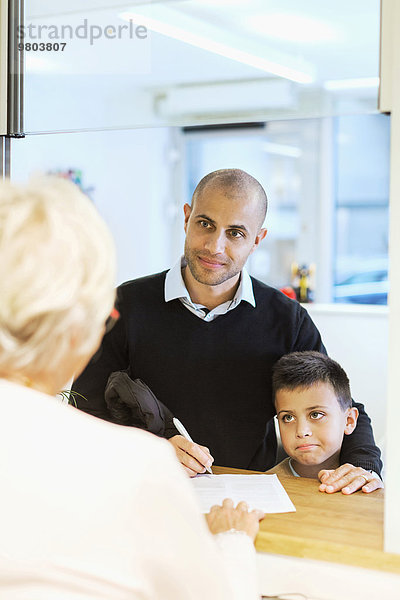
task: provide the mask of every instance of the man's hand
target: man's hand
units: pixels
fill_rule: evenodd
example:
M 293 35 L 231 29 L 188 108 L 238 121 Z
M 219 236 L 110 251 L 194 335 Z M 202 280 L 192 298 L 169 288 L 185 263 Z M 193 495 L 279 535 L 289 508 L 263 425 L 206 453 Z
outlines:
M 210 511 L 206 516 L 208 526 L 212 534 L 216 534 L 231 530 L 242 531 L 248 535 L 254 541 L 259 529 L 259 521 L 263 519 L 265 515 L 262 511 L 256 510 L 249 512 L 247 503 L 243 501 L 238 503 L 235 509 L 232 499 L 224 499 L 222 506 L 218 505 L 211 507 Z
M 168 440 L 174 447 L 177 457 L 190 477 L 193 477 L 200 473 L 204 473 L 206 471 L 206 467 L 210 467 L 214 460 L 210 453 L 209 449 L 205 447 L 189 441 L 180 435 L 176 435 Z
M 356 467 L 347 463 L 334 470 L 321 470 L 318 474 L 321 484 L 319 487 L 320 492 L 333 493 L 341 490 L 343 494 L 348 495 L 360 489 L 365 493 L 369 493 L 379 488 L 384 488 L 383 483 L 376 474 L 370 472 L 360 467 Z

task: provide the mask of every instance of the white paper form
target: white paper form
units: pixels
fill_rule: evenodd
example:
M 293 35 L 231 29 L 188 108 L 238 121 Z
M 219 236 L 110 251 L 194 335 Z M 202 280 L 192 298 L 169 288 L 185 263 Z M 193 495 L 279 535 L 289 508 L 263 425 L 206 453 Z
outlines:
M 225 498 L 231 498 L 235 505 L 240 501 L 246 501 L 250 510 L 258 509 L 268 513 L 275 513 L 292 512 L 296 510 L 285 490 L 275 474 L 270 475 L 266 474 L 248 475 L 231 474 L 215 475 L 201 474 L 191 479 L 203 513 L 207 513 L 213 505 L 222 503 Z

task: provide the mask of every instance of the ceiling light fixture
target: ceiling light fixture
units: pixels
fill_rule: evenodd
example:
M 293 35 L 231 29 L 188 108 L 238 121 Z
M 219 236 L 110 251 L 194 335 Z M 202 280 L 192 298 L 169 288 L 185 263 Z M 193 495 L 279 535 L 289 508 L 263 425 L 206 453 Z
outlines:
M 375 88 L 379 86 L 380 77 L 369 77 L 365 78 L 357 78 L 337 80 L 326 80 L 323 86 L 325 90 L 332 91 L 337 91 L 349 89 L 366 88 Z
M 277 155 L 290 157 L 294 158 L 298 158 L 302 156 L 302 150 L 298 147 L 285 144 L 269 142 L 264 142 L 262 145 L 262 150 L 267 153 Z

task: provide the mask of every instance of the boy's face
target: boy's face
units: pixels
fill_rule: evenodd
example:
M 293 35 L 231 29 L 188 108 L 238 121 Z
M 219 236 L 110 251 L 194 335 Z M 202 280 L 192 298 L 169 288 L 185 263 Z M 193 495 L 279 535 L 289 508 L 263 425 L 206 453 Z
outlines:
M 287 454 L 297 462 L 306 465 L 320 465 L 335 455 L 339 456 L 344 434 L 351 434 L 356 425 L 358 412 L 356 408 L 342 409 L 330 384 L 321 382 L 306 388 L 298 388 L 294 390 L 281 389 L 276 394 L 275 402 L 283 447 Z

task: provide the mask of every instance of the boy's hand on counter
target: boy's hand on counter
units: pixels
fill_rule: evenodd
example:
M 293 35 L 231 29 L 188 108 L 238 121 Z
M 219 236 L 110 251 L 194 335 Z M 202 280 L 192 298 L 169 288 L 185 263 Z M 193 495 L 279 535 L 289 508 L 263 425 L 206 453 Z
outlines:
M 322 470 L 317 474 L 322 484 L 318 487 L 321 492 L 332 493 L 340 491 L 347 496 L 360 489 L 364 492 L 368 493 L 384 487 L 383 483 L 376 473 L 372 473 L 360 467 L 356 467 L 347 463 L 334 470 Z

